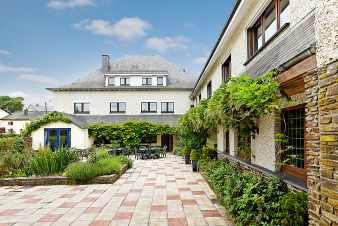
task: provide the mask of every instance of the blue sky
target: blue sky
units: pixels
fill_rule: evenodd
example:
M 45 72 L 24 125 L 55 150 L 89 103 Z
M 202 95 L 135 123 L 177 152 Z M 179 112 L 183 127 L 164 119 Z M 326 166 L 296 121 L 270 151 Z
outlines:
M 199 74 L 206 59 L 216 41 L 221 30 L 232 8 L 234 0 L 214 0 L 210 1 L 198 0 L 91 0 L 2 0 L 0 10 L 0 95 L 23 95 L 26 99 L 26 103 L 41 103 L 50 99 L 52 95 L 44 88 L 58 86 L 72 82 L 99 68 L 101 63 L 101 53 L 109 54 L 113 59 L 128 55 L 160 55 L 182 68 L 194 73 Z

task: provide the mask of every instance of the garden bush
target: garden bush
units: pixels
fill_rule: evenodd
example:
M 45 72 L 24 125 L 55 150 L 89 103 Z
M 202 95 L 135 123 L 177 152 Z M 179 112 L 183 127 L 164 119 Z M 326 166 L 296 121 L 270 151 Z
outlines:
M 20 152 L 18 152 L 14 150 L 5 152 L 1 154 L 0 159 L 0 177 L 18 177 L 27 176 L 26 172 L 29 167 L 31 158 L 32 158 L 33 154 L 31 150 L 27 149 L 24 150 Z
M 201 158 L 204 159 L 209 160 L 213 159 L 217 159 L 217 151 L 215 149 L 211 148 L 206 145 L 204 146 L 203 146 L 202 150 L 202 154 Z
M 127 168 L 132 168 L 133 164 L 133 161 L 126 156 L 115 156 L 117 157 L 112 157 L 118 160 L 120 162 L 121 162 L 122 165 L 126 165 L 129 167 Z
M 60 148 L 54 151 L 48 148 L 44 149 L 40 149 L 33 157 L 30 164 L 29 171 L 28 173 L 32 175 L 44 176 L 58 174 L 63 172 L 69 164 L 78 160 L 79 156 L 77 152 L 76 151 L 72 151 L 65 148 Z
M 19 136 L 7 136 L 9 137 L 4 137 L 0 138 L 0 154 L 2 154 L 5 152 L 10 151 L 21 152 L 23 151 L 25 147 L 23 138 Z
M 242 172 L 234 165 L 227 161 L 215 160 L 209 161 L 201 160 L 199 164 L 200 170 L 206 178 L 215 192 L 218 196 L 222 204 L 226 206 L 230 213 L 235 217 L 237 225 L 307 225 L 307 197 L 305 193 L 293 193 L 288 191 L 286 184 L 276 177 L 267 177 L 254 175 L 246 172 Z
M 107 149 L 103 148 L 98 148 L 100 149 L 97 149 L 90 153 L 88 160 L 89 162 L 94 163 L 102 159 L 105 159 L 110 157 L 110 156 Z
M 93 178 L 97 176 L 108 175 L 114 173 L 118 173 L 121 169 L 122 165 L 120 161 L 117 159 L 112 157 L 110 158 L 103 159 L 96 161 L 98 162 L 91 163 L 93 162 L 77 162 L 72 164 L 66 169 L 65 174 L 66 176 L 75 181 L 80 182 L 86 182 Z

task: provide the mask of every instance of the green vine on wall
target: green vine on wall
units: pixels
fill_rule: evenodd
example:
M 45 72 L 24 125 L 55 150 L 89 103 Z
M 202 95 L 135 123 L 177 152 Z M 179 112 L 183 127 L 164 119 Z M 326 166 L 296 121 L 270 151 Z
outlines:
M 63 113 L 57 112 L 51 112 L 33 121 L 29 124 L 26 127 L 24 131 L 23 129 L 22 135 L 25 137 L 30 136 L 33 131 L 37 130 L 43 126 L 53 122 L 60 122 L 71 123 L 71 120 L 64 115 Z
M 117 143 L 121 146 L 128 147 L 133 149 L 139 146 L 143 139 L 148 136 L 153 136 L 165 134 L 171 135 L 176 133 L 176 128 L 171 127 L 167 125 L 157 124 L 152 123 L 143 121 L 131 121 L 121 124 L 108 124 L 100 123 L 91 125 L 88 129 L 89 135 L 95 139 L 96 143 L 104 144 L 108 144 Z
M 208 129 L 217 128 L 220 124 L 224 128 L 234 128 L 248 131 L 248 136 L 257 132 L 257 120 L 268 113 L 279 107 L 279 85 L 275 78 L 279 72 L 276 70 L 272 70 L 264 75 L 256 78 L 245 75 L 231 78 L 229 82 L 223 85 L 215 91 L 212 97 L 208 100 L 204 100 L 195 107 L 189 110 L 180 120 L 178 129 L 181 141 L 187 146 L 191 148 L 201 148 L 201 144 L 205 144 Z M 243 147 L 249 145 L 244 142 Z M 196 139 L 200 139 L 200 142 L 196 142 Z M 244 138 L 242 140 L 250 140 Z

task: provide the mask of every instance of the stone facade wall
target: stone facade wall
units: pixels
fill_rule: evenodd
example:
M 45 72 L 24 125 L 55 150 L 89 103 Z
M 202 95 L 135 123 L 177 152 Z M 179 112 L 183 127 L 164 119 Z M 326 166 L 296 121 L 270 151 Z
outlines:
M 306 147 L 307 153 L 308 175 L 307 180 L 309 191 L 309 211 L 310 225 L 338 225 L 338 61 L 318 69 L 317 74 L 305 76 L 306 94 L 307 105 L 306 118 L 307 129 L 306 134 Z

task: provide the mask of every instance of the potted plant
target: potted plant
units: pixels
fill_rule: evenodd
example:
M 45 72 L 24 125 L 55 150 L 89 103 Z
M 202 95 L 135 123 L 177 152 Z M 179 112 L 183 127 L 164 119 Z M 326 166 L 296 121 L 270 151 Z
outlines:
M 191 150 L 187 147 L 186 146 L 183 150 L 184 160 L 185 158 L 185 164 L 190 164 L 190 156 Z
M 197 172 L 198 168 L 198 166 L 199 154 L 197 150 L 194 149 L 191 151 L 190 158 L 192 162 L 192 168 L 193 172 Z

